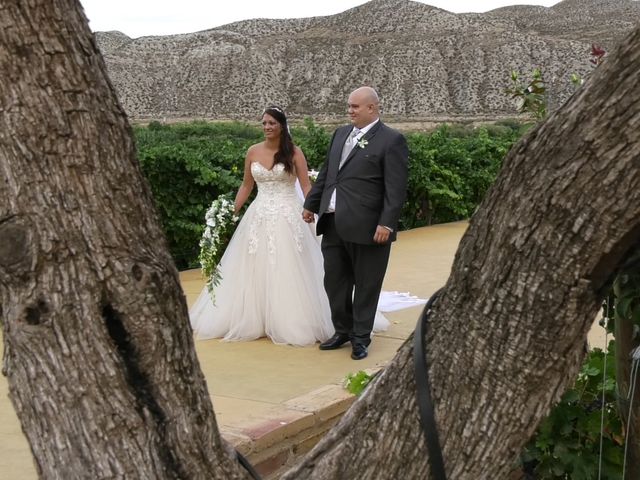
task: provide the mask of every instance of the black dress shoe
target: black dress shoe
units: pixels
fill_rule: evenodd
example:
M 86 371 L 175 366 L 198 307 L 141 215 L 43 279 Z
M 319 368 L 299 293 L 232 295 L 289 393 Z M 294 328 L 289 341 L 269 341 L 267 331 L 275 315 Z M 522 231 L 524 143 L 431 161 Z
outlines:
M 366 358 L 368 354 L 367 350 L 367 346 L 360 344 L 353 344 L 352 347 L 352 351 L 351 358 L 355 360 L 360 360 Z
M 331 338 L 323 342 L 319 345 L 320 350 L 331 350 L 339 348 L 344 344 L 350 341 L 350 337 L 348 335 L 335 333 Z

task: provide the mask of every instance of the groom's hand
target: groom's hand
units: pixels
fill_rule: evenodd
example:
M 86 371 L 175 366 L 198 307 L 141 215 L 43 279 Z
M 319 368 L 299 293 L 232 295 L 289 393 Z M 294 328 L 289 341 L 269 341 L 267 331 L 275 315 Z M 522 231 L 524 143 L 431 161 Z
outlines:
M 379 225 L 376 227 L 376 231 L 373 238 L 374 242 L 379 244 L 383 244 L 388 242 L 391 232 L 388 228 L 387 228 L 383 226 Z
M 306 209 L 303 209 L 302 216 L 303 220 L 307 223 L 313 223 L 314 221 L 314 213 Z

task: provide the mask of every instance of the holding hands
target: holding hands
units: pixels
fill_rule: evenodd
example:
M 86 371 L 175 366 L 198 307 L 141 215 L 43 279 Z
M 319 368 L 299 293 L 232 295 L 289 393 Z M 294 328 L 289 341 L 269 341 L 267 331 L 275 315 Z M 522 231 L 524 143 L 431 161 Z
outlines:
M 314 221 L 314 213 L 309 210 L 305 209 L 303 209 L 302 216 L 303 220 L 307 223 L 313 223 Z

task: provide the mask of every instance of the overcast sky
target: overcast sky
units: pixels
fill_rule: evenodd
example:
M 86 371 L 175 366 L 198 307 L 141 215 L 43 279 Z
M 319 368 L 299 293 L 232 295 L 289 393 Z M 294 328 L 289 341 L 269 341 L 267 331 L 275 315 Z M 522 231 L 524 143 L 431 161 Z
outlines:
M 80 0 L 84 8 L 92 31 L 118 30 L 133 38 L 148 35 L 164 35 L 194 32 L 211 28 L 241 20 L 259 18 L 296 18 L 332 15 L 365 3 L 364 0 L 178 0 Z M 423 0 L 419 2 L 457 13 L 466 12 L 482 12 L 509 5 L 520 4 L 552 6 L 559 0 Z

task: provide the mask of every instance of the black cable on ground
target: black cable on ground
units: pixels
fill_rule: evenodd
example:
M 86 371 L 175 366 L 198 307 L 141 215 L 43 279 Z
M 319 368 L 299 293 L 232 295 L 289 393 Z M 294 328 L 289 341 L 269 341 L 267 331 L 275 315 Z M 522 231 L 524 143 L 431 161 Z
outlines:
M 414 352 L 415 378 L 417 390 L 417 400 L 422 427 L 429 454 L 429 460 L 432 475 L 435 480 L 447 480 L 434 412 L 434 408 L 430 389 L 430 385 L 426 355 L 425 335 L 429 316 L 432 307 L 441 293 L 443 289 L 441 288 L 431 296 L 424 308 L 414 333 Z

